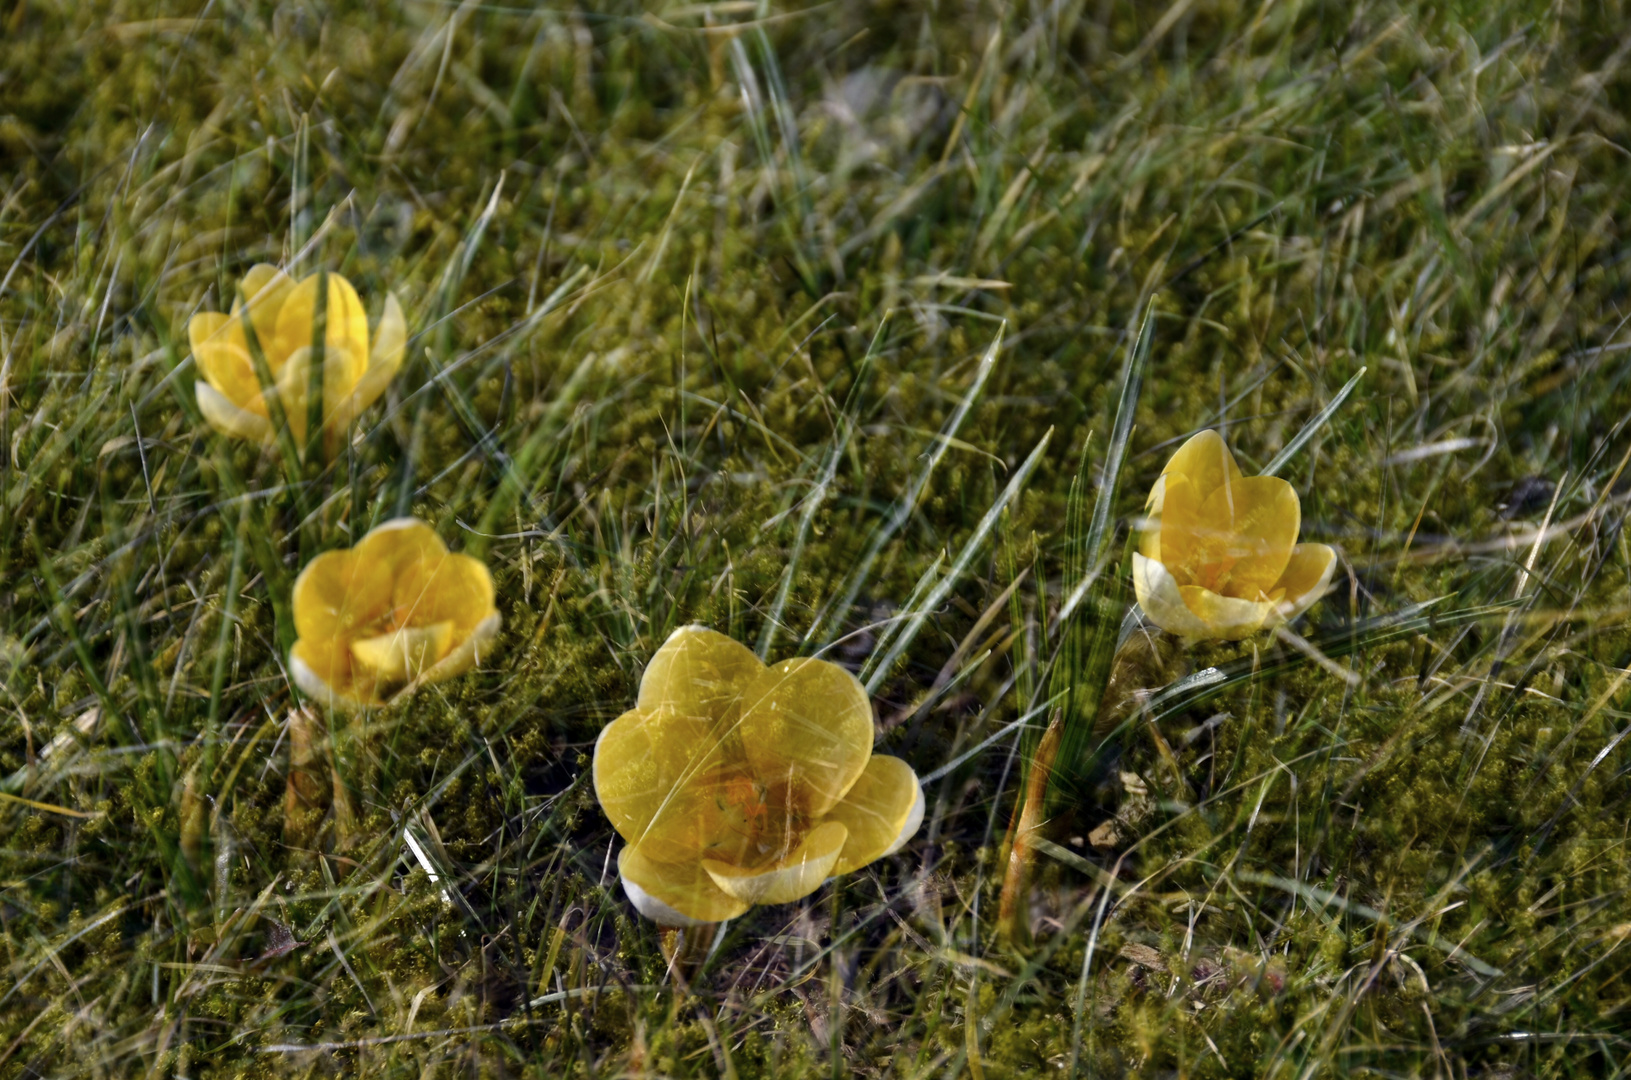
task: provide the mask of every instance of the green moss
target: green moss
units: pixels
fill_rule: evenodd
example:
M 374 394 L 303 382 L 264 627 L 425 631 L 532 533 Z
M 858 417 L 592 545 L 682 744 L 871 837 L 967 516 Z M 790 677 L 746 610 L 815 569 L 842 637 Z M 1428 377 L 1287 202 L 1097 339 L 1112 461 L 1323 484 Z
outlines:
M 703 30 L 702 14 L 341 5 L 217 5 L 196 22 L 144 1 L 73 5 L 26 0 L 0 11 L 0 352 L 6 356 L 6 507 L 0 517 L 1 790 L 57 810 L 0 801 L 1 1074 L 833 1076 L 868 1075 L 975 1074 L 993 1078 L 1065 1071 L 1199 1076 L 1604 1070 L 1626 1005 L 1623 687 L 1631 574 L 1613 481 L 1631 389 L 1615 350 L 1624 293 L 1624 79 L 1603 70 L 1624 18 L 1618 6 L 1193 5 L 1172 23 L 1136 4 L 993 10 L 892 3 L 779 12 L 733 39 Z M 1360 677 L 1354 688 L 1276 640 L 1189 649 L 1183 668 L 1258 662 L 1262 674 L 1160 722 L 1171 759 L 1138 729 L 1057 840 L 1123 883 L 1099 919 L 1101 877 L 1052 861 L 1037 874 L 1035 952 L 1010 952 L 995 936 L 1003 836 L 1018 780 L 1004 737 L 929 788 L 930 823 L 905 851 L 795 907 L 738 920 L 701 976 L 684 990 L 616 890 L 613 840 L 584 775 L 596 733 L 631 701 L 643 662 L 673 626 L 699 620 L 755 643 L 790 572 L 772 654 L 799 652 L 923 463 L 1003 318 L 1005 352 L 933 479 L 832 631 L 831 657 L 859 666 L 930 565 L 955 555 L 1046 429 L 1054 440 L 1026 489 L 876 694 L 883 746 L 929 773 L 1036 706 L 1062 596 L 1067 494 L 1085 445 L 1089 484 L 1098 483 L 1128 326 L 1155 284 L 1156 337 L 1117 515 L 1135 515 L 1174 438 L 1219 422 L 1248 470 L 1267 463 L 1362 365 L 1361 389 L 1282 472 L 1301 492 L 1304 536 L 1341 546 L 1338 588 L 1296 628 Z M 406 510 L 491 564 L 506 625 L 494 662 L 372 717 L 342 768 L 359 801 L 354 846 L 328 821 L 310 852 L 285 847 L 288 587 L 304 560 Z M 315 236 L 306 264 L 347 273 L 371 307 L 396 289 L 415 333 L 404 373 L 334 468 L 297 493 L 275 453 L 213 437 L 195 414 L 185 319 L 222 304 L 249 264 L 288 258 Z M 1458 623 L 1453 612 L 1511 599 L 1548 502 L 1501 516 L 1515 483 L 1567 480 L 1517 606 Z M 207 868 L 186 863 L 177 778 L 208 762 Z M 1445 622 L 1388 644 L 1346 638 L 1352 622 L 1436 599 Z M 1107 851 L 1086 836 L 1119 808 L 1121 769 L 1147 781 L 1156 808 Z M 850 438 L 792 569 L 795 527 L 838 432 Z M 270 956 L 265 929 L 210 952 L 251 909 L 303 943 Z M 104 709 L 96 734 L 41 767 L 40 750 L 93 707 Z M 925 695 L 965 638 L 964 660 L 985 656 L 942 697 Z M 400 839 L 411 826 L 440 866 L 434 883 Z M 262 1050 L 325 1040 L 349 1045 L 317 1054 Z M 224 597 L 241 537 L 241 595 Z M 584 269 L 551 314 L 537 305 Z

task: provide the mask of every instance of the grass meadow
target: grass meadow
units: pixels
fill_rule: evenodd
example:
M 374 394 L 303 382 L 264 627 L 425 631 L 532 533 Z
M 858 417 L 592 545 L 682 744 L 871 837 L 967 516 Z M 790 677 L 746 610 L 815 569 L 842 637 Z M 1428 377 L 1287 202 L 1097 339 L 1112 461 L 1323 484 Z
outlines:
M 1010 0 L 531 4 L 441 0 L 0 0 L 0 1077 L 218 1077 L 1619 1077 L 1631 1072 L 1631 206 L 1631 8 L 1622 0 Z M 588 777 L 596 733 L 631 703 L 645 661 L 675 627 L 700 621 L 774 658 L 819 653 L 854 669 L 873 693 L 879 744 L 926 778 L 927 818 L 906 848 L 791 905 L 754 908 L 681 966 L 618 889 L 615 838 Z M 1121 555 L 1153 481 L 1180 439 L 1218 428 L 1249 475 L 1273 463 L 1301 494 L 1303 536 L 1339 549 L 1333 590 L 1285 633 L 1190 647 L 1165 639 L 1124 679 L 1136 705 L 1109 739 L 1095 738 L 1094 643 L 1132 602 Z M 406 513 L 492 568 L 504 630 L 481 669 L 291 743 L 290 586 L 305 561 Z M 402 297 L 410 336 L 404 369 L 330 460 L 305 462 L 210 430 L 196 405 L 187 318 L 225 305 L 255 262 L 348 276 L 376 320 L 386 289 Z M 1011 825 L 1050 717 L 1070 727 L 1012 935 L 998 918 Z M 349 794 L 304 834 L 285 820 L 292 773 Z

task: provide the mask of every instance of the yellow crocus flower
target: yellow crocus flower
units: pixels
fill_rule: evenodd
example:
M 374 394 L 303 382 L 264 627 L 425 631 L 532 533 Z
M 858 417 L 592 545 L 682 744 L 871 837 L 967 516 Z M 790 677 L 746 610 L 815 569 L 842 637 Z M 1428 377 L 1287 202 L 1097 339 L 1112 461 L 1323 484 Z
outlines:
M 353 286 L 340 274 L 311 275 L 297 282 L 273 265 L 256 264 L 241 281 L 242 296 L 247 298 L 248 316 L 296 443 L 305 446 L 309 369 L 320 278 L 328 279 L 322 383 L 325 438 L 331 448 L 352 421 L 381 395 L 401 365 L 405 351 L 406 329 L 402 308 L 394 294 L 388 294 L 371 344 L 364 306 Z M 253 441 L 272 442 L 276 437 L 263 387 L 254 365 L 244 324 L 244 299 L 235 299 L 230 314 L 200 311 L 188 323 L 189 340 L 201 379 L 196 384 L 197 401 L 207 421 L 224 434 Z
M 601 806 L 626 843 L 618 859 L 623 889 L 639 913 L 664 926 L 696 926 L 736 917 L 755 904 L 789 903 L 810 894 L 831 876 L 843 874 L 899 849 L 921 825 L 924 796 L 914 770 L 898 758 L 872 754 L 873 726 L 871 700 L 853 675 L 833 663 L 805 657 L 766 666 L 746 647 L 701 625 L 676 630 L 654 655 L 642 678 L 636 706 L 603 729 L 594 752 L 593 779 Z
M 325 552 L 306 564 L 292 590 L 297 639 L 289 655 L 291 676 L 303 692 L 330 708 L 359 709 L 382 704 L 397 694 L 463 673 L 490 651 L 501 624 L 490 573 L 479 559 L 449 552 L 431 527 L 411 517 L 389 521 L 373 529 L 353 548 Z
M 1244 477 L 1219 433 L 1207 429 L 1192 437 L 1172 456 L 1150 493 L 1139 549 L 1133 556 L 1135 593 L 1146 615 L 1159 627 L 1183 638 L 1237 640 L 1295 618 L 1325 592 L 1336 564 L 1336 552 L 1324 543 L 1296 543 L 1300 527 L 1300 501 L 1290 483 L 1272 476 Z

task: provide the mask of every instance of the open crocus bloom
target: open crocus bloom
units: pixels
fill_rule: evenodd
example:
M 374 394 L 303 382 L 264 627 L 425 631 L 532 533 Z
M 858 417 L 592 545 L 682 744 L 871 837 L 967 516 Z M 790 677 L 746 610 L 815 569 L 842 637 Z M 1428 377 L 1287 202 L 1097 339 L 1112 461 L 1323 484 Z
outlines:
M 1147 616 L 1162 629 L 1185 638 L 1238 640 L 1296 617 L 1325 592 L 1336 564 L 1335 551 L 1325 544 L 1296 542 L 1300 527 L 1300 502 L 1290 483 L 1272 476 L 1244 477 L 1219 433 L 1206 429 L 1188 440 L 1171 458 L 1150 493 L 1139 551 L 1133 555 L 1135 593 Z
M 767 667 L 746 647 L 703 626 L 687 626 L 675 631 L 653 657 L 643 676 L 636 706 L 605 727 L 596 744 L 592 775 L 601 806 L 626 843 L 618 859 L 623 889 L 640 913 L 665 926 L 695 926 L 736 917 L 755 904 L 791 903 L 813 892 L 825 879 L 857 868 L 900 848 L 921 824 L 925 801 L 915 772 L 899 758 L 872 754 L 872 708 L 865 690 L 847 670 L 819 659 L 792 659 Z
M 460 674 L 475 665 L 491 647 L 501 625 L 489 571 L 479 559 L 449 552 L 432 528 L 415 519 L 402 517 L 374 528 L 354 548 L 324 552 L 302 569 L 293 589 L 294 620 L 298 637 L 290 652 L 290 673 L 303 692 L 329 707 L 356 709 L 382 704 L 396 693 Z
M 248 317 L 297 445 L 305 446 L 312 349 L 320 278 L 327 278 L 322 384 L 325 438 L 331 446 L 357 415 L 380 396 L 402 363 L 407 338 L 403 311 L 394 294 L 388 294 L 372 344 L 362 304 L 353 286 L 340 274 L 311 275 L 297 283 L 276 267 L 257 263 L 241 281 Z M 189 339 L 201 378 L 196 384 L 196 398 L 207 422 L 226 435 L 267 443 L 276 439 L 263 386 L 254 366 L 245 327 L 244 299 L 235 299 L 230 314 L 199 312 L 188 324 Z

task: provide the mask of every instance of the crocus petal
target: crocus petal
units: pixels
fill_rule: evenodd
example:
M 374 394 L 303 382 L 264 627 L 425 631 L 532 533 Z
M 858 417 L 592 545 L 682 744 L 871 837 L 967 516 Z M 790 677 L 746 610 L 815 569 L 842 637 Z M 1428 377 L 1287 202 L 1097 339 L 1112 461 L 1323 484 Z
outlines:
M 387 633 L 353 640 L 350 645 L 354 662 L 381 680 L 391 682 L 416 678 L 446 655 L 453 645 L 455 627 L 451 619 L 424 626 L 405 626 Z
M 665 776 L 661 763 L 650 751 L 651 740 L 646 729 L 652 714 L 638 707 L 623 714 L 603 727 L 597 738 L 592 757 L 592 777 L 597 799 L 606 815 L 623 839 L 632 844 L 640 840 L 674 782 L 674 778 Z
M 1183 601 L 1189 609 L 1207 628 L 1206 637 L 1222 640 L 1240 640 L 1264 628 L 1266 622 L 1273 614 L 1275 606 L 1271 601 L 1254 601 L 1221 595 L 1199 586 L 1183 586 L 1180 590 Z
M 247 299 L 251 322 L 270 369 L 275 374 L 288 355 L 288 351 L 279 347 L 277 336 L 278 321 L 284 304 L 295 287 L 294 280 L 275 266 L 262 263 L 251 267 L 240 283 L 241 295 Z M 241 305 L 235 300 L 232 309 L 233 320 L 237 321 Z M 310 345 L 309 335 L 307 340 L 298 344 Z
M 404 517 L 389 520 L 373 528 L 353 549 L 359 559 L 366 562 L 382 564 L 393 579 L 410 564 L 428 559 L 438 560 L 447 555 L 447 548 L 433 528 L 416 518 Z
M 370 354 L 369 372 L 384 371 L 387 379 L 399 369 L 405 356 L 406 339 L 406 323 L 402 307 L 395 293 L 387 292 L 380 322 L 375 332 L 373 347 Z
M 697 926 L 737 917 L 751 906 L 723 892 L 696 862 L 677 864 L 657 861 L 644 853 L 639 845 L 623 847 L 618 859 L 620 879 L 625 893 L 640 914 L 663 926 Z
M 758 778 L 784 786 L 800 811 L 814 818 L 824 815 L 843 798 L 867 766 L 874 735 L 871 703 L 866 691 L 851 673 L 839 666 L 819 659 L 801 658 L 783 661 L 764 670 L 744 691 L 742 717 L 738 727 L 744 754 Z
M 424 626 L 446 621 L 452 622 L 460 635 L 467 633 L 494 611 L 495 592 L 490 573 L 484 563 L 470 556 L 446 553 L 409 562 L 397 571 L 393 592 L 393 606 L 398 618 L 408 625 Z
M 274 435 L 270 422 L 266 417 L 239 407 L 208 382 L 200 381 L 195 384 L 195 397 L 202 413 L 209 424 L 222 434 L 255 442 L 271 442 Z
M 769 867 L 750 869 L 734 866 L 716 859 L 703 859 L 702 866 L 721 891 L 746 904 L 777 904 L 794 902 L 815 891 L 830 875 L 845 845 L 847 830 L 841 822 L 828 820 L 812 830 L 797 849 Z
M 641 844 L 650 856 L 661 861 L 678 863 L 709 856 L 734 861 L 753 858 L 759 823 L 769 813 L 761 792 L 743 766 L 724 761 L 716 742 L 704 738 L 685 741 L 673 737 L 673 729 L 697 724 L 696 718 L 681 716 L 666 708 L 651 711 L 636 707 L 606 726 L 597 740 L 592 765 L 596 795 L 614 826 L 631 844 Z
M 1268 594 L 1286 568 L 1300 528 L 1300 502 L 1293 487 L 1281 478 L 1259 476 L 1230 481 L 1209 494 L 1201 510 L 1201 521 L 1212 529 L 1202 546 L 1201 563 L 1222 567 L 1216 584 L 1208 580 L 1203 566 L 1194 582 L 1211 587 L 1226 596 L 1255 600 Z
M 342 275 L 310 275 L 289 291 L 279 312 L 275 331 L 276 349 L 284 356 L 291 356 L 299 349 L 312 347 L 314 341 L 318 280 L 325 276 L 328 282 L 324 347 L 324 375 L 325 415 L 347 399 L 368 367 L 369 347 L 366 313 L 356 291 Z
M 921 822 L 925 803 L 921 787 L 914 770 L 899 758 L 875 754 L 870 758 L 864 771 L 842 800 L 828 814 L 825 820 L 839 822 L 847 828 L 847 839 L 832 873 L 847 873 L 898 849 L 914 834 Z
M 289 290 L 279 312 L 270 357 L 275 353 L 287 358 L 273 367 L 287 424 L 298 443 L 306 442 L 312 373 L 318 281 L 326 276 L 328 283 L 321 372 L 322 412 L 328 447 L 332 452 L 340 431 L 350 422 L 352 395 L 368 365 L 368 339 L 366 317 L 359 297 L 346 279 L 336 274 L 311 275 Z
M 405 355 L 406 339 L 406 324 L 402 308 L 394 292 L 386 295 L 383 314 L 376 332 L 368 366 L 354 393 L 356 403 L 355 408 L 359 412 L 378 399 L 400 368 Z
M 313 643 L 349 638 L 365 627 L 384 618 L 390 612 L 392 579 L 387 569 L 375 561 L 359 559 L 354 550 L 337 550 L 322 553 L 309 562 L 297 578 L 293 590 L 294 621 L 298 639 Z
M 721 734 L 734 728 L 739 718 L 743 691 L 765 668 L 754 653 L 730 637 L 699 625 L 687 625 L 676 629 L 650 659 L 641 681 L 637 704 L 651 712 L 667 706 L 680 715 L 704 720 L 703 735 L 717 724 Z
M 296 641 L 289 655 L 289 675 L 301 691 L 322 706 L 343 711 L 359 711 L 381 703 L 372 692 L 372 684 L 362 685 L 357 682 L 351 669 L 349 652 L 338 643 L 331 641 L 315 643 Z
M 1276 586 L 1283 590 L 1283 596 L 1275 606 L 1276 622 L 1293 620 L 1321 597 L 1327 590 L 1337 562 L 1335 551 L 1328 545 L 1316 543 L 1297 544 L 1285 571 Z
M 446 680 L 478 666 L 483 655 L 491 654 L 502 623 L 502 617 L 495 611 L 479 623 L 442 659 L 421 673 L 414 685 L 424 685 Z
M 641 838 L 671 792 L 685 783 L 706 784 L 725 761 L 718 740 L 711 736 L 711 724 L 705 719 L 686 715 L 666 706 L 653 710 L 636 706 L 603 729 L 595 746 L 593 766 L 597 795 L 621 834 L 632 842 Z
M 1133 577 L 1136 596 L 1147 617 L 1163 630 L 1184 638 L 1201 639 L 1213 636 L 1208 626 L 1195 615 L 1184 601 L 1180 586 L 1164 564 L 1135 552 L 1133 556 Z
M 1180 584 L 1190 584 L 1201 564 L 1210 533 L 1202 514 L 1204 501 L 1196 485 L 1182 473 L 1167 473 L 1158 480 L 1162 505 L 1158 515 L 1151 514 L 1139 552 L 1147 558 L 1162 563 Z
M 196 354 L 204 344 L 222 332 L 229 322 L 229 317 L 221 312 L 201 311 L 190 318 L 188 324 L 189 345 Z
M 189 340 L 196 368 L 200 376 L 236 407 L 264 416 L 267 408 L 262 400 L 262 385 L 254 369 L 242 324 L 233 317 L 214 312 L 204 312 L 193 316 L 188 325 Z
M 358 410 L 354 406 L 355 366 L 341 351 L 341 347 L 331 346 L 325 354 L 322 381 L 324 426 L 326 431 L 338 433 L 348 425 Z M 297 441 L 304 442 L 307 432 L 312 351 L 308 345 L 294 350 L 277 373 L 276 384 L 288 423 Z
M 1138 549 L 1145 557 L 1161 561 L 1161 519 L 1165 501 L 1165 494 L 1168 478 L 1164 473 L 1155 482 L 1146 503 L 1144 521 L 1140 528 Z
M 275 391 L 288 425 L 297 445 L 303 446 L 307 435 L 309 378 L 312 353 L 308 345 L 294 349 L 277 370 L 275 381 Z
M 1243 477 L 1234 458 L 1220 434 L 1216 430 L 1206 429 L 1189 438 L 1170 458 L 1163 471 L 1163 475 L 1183 475 L 1194 485 L 1199 497 L 1202 501 L 1226 482 L 1238 481 Z
M 913 804 L 893 843 L 883 852 L 883 856 L 891 855 L 901 850 L 920 828 L 926 812 L 926 800 L 920 783 Z

